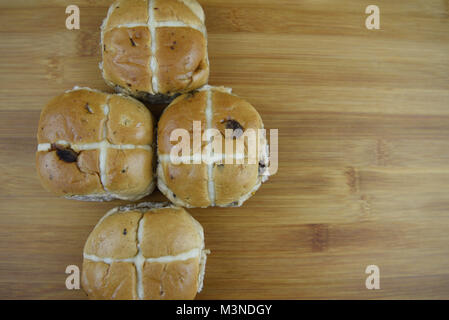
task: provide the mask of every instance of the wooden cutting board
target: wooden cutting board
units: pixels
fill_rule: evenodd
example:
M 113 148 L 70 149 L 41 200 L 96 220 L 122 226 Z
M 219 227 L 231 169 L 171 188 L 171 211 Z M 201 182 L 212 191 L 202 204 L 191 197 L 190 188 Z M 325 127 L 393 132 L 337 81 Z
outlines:
M 204 291 L 197 296 L 201 299 L 449 298 L 449 0 L 379 1 L 342 0 L 338 1 L 258 0 L 203 0 L 207 21 L 211 70 L 210 84 L 233 87 L 234 92 L 250 101 L 259 111 L 267 128 L 279 128 L 279 171 L 241 208 L 189 210 L 205 227 L 207 247 L 213 251 L 208 260 Z M 36 133 L 40 110 L 52 97 L 76 85 L 108 90 L 99 72 L 99 27 L 111 1 L 0 0 L 0 298 L 65 299 L 85 299 L 84 292 L 65 289 L 66 265 L 81 265 L 84 242 L 95 223 L 106 211 L 125 202 L 89 203 L 59 199 L 43 190 L 37 178 L 35 167 Z M 76 3 L 81 9 L 81 30 L 66 30 L 65 7 Z M 365 9 L 371 3 L 380 7 L 380 30 L 367 30 Z M 365 286 L 367 265 L 378 265 L 380 272 L 380 290 L 368 290 Z M 144 200 L 163 200 L 164 196 L 157 192 Z M 162 106 L 151 108 L 158 115 Z

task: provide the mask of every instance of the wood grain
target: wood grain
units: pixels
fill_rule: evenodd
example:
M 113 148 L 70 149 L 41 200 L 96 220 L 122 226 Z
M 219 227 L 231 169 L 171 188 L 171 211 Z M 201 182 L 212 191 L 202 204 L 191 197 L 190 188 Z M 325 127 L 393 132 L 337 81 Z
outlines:
M 195 209 L 189 210 L 205 227 L 207 247 L 213 251 L 208 260 L 204 291 L 197 297 L 201 299 L 322 299 L 449 298 L 449 1 L 445 0 L 310 1 L 202 0 L 207 19 L 212 84 L 229 86 L 257 107 L 267 128 L 279 128 L 279 171 L 243 207 L 235 209 Z M 36 129 L 41 108 L 52 97 L 76 85 L 108 90 L 99 73 L 99 27 L 111 1 L 76 0 L 81 10 L 81 30 L 68 31 L 65 27 L 65 7 L 74 1 L 44 0 L 40 1 L 0 0 L 0 299 L 84 299 L 83 291 L 70 291 L 65 288 L 65 267 L 72 264 L 81 265 L 84 242 L 95 223 L 109 209 L 124 202 L 88 203 L 58 199 L 41 189 L 35 170 Z M 377 3 L 381 12 L 381 30 L 370 31 L 365 28 L 365 6 Z M 364 269 L 371 264 L 379 265 L 381 290 L 366 290 Z M 157 192 L 144 200 L 163 200 L 163 196 Z M 150 106 L 158 114 L 163 108 Z

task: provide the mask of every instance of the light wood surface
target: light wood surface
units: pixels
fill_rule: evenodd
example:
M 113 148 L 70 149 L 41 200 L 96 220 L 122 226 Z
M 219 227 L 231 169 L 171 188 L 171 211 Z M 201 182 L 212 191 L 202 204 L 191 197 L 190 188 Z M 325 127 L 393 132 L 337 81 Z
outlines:
M 242 208 L 222 209 L 191 209 L 190 213 L 204 225 L 207 245 L 212 252 L 208 260 L 204 290 L 197 298 L 204 299 L 449 298 L 449 0 L 319 1 L 203 0 L 207 21 L 212 84 L 229 86 L 256 106 L 268 128 L 279 128 L 279 171 Z M 107 210 L 125 202 L 89 203 L 58 199 L 42 189 L 35 171 L 36 130 L 41 107 L 52 97 L 77 84 L 107 90 L 99 71 L 99 27 L 111 1 L 0 0 L 0 298 L 65 299 L 84 299 L 83 291 L 70 291 L 65 288 L 65 267 L 73 264 L 81 266 L 83 245 L 92 227 Z M 78 3 L 81 10 L 81 29 L 70 31 L 65 28 L 65 6 Z M 370 31 L 365 28 L 365 6 L 377 4 L 381 12 L 381 30 Z M 365 268 L 372 263 L 380 267 L 380 290 L 367 290 Z M 157 192 L 144 200 L 163 200 L 163 196 Z

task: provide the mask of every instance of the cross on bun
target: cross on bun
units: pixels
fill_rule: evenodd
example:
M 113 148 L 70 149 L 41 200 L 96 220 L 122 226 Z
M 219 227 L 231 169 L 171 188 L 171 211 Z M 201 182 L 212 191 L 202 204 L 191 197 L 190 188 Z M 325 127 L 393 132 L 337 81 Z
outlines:
M 209 64 L 207 50 L 207 38 L 204 12 L 196 0 L 117 0 L 110 6 L 107 16 L 103 22 L 101 29 L 102 62 L 100 68 L 106 83 L 121 92 L 125 92 L 151 102 L 168 102 L 174 98 L 176 93 L 187 92 L 200 87 L 207 83 L 209 74 Z
M 82 286 L 90 299 L 120 299 L 145 300 L 194 299 L 197 292 L 201 292 L 204 276 L 207 250 L 204 249 L 204 235 L 202 226 L 188 213 L 182 208 L 176 207 L 167 203 L 140 203 L 142 204 L 119 207 L 111 210 L 100 220 L 87 239 L 84 249 L 84 256 L 82 276 Z
M 42 184 L 48 190 L 63 197 L 81 200 L 100 201 L 116 199 L 137 200 L 151 193 L 155 189 L 154 156 L 154 118 L 148 109 L 140 102 L 132 98 L 120 95 L 104 93 L 87 88 L 76 88 L 51 100 L 41 112 L 38 130 L 38 149 L 36 155 L 37 171 Z
M 254 107 L 246 101 L 231 93 L 230 89 L 219 87 L 206 86 L 201 89 L 178 97 L 165 109 L 158 123 L 158 155 L 157 182 L 159 190 L 171 201 L 177 205 L 185 207 L 198 207 L 219 206 L 224 207 L 239 206 L 256 192 L 260 186 L 268 177 L 266 167 L 268 163 L 268 146 L 264 132 L 259 132 L 256 143 L 254 161 L 250 161 L 251 146 L 243 133 L 252 128 L 257 134 L 258 129 L 264 129 L 262 119 Z M 207 129 L 217 129 L 223 138 L 227 129 L 232 129 L 233 136 L 223 139 L 221 152 L 216 149 L 208 164 L 205 160 L 195 162 L 204 152 L 209 141 L 202 139 L 200 150 L 193 150 L 193 121 L 201 121 L 201 137 Z M 184 129 L 188 131 L 190 136 L 190 154 L 187 159 L 180 156 L 180 160 L 189 160 L 189 163 L 175 163 L 170 156 L 172 149 L 179 141 L 170 141 L 172 132 L 176 129 Z M 238 152 L 236 147 L 238 142 L 243 144 L 245 150 Z M 230 143 L 233 150 L 225 149 L 225 143 Z M 231 158 L 231 163 L 225 161 L 226 154 Z

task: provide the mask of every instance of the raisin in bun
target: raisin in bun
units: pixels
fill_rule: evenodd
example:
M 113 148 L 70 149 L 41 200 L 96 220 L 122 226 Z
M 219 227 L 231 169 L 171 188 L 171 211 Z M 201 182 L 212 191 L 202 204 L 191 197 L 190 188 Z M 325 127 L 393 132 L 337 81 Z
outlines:
M 134 300 L 185 299 L 194 299 L 197 292 L 201 292 L 204 276 L 207 250 L 204 249 L 204 236 L 202 226 L 187 212 L 182 208 L 176 207 L 167 203 L 140 203 L 142 204 L 119 207 L 111 210 L 100 220 L 87 239 L 84 249 L 84 256 L 82 276 L 82 286 L 90 299 L 130 299 Z
M 251 104 L 231 93 L 231 89 L 206 86 L 194 92 L 177 97 L 164 111 L 158 123 L 158 155 L 157 182 L 159 190 L 175 204 L 186 207 L 231 206 L 239 206 L 256 192 L 262 183 L 267 179 L 268 147 L 263 129 L 263 123 L 259 114 Z M 201 146 L 195 151 L 193 139 L 193 121 L 201 122 L 201 138 L 204 134 L 206 129 L 215 129 L 218 135 L 217 139 L 223 137 L 221 150 L 213 150 L 213 155 L 209 161 L 204 161 L 204 154 L 208 153 L 209 138 L 202 139 Z M 172 141 L 171 135 L 175 129 L 184 129 L 189 132 L 190 140 L 190 154 L 184 156 L 179 150 L 173 153 L 182 156 L 174 161 L 171 156 L 172 148 L 181 143 L 180 139 Z M 256 140 L 250 145 L 248 140 L 245 136 L 249 128 L 258 134 Z M 237 142 L 244 146 L 243 150 L 237 150 Z M 226 129 L 231 129 L 232 135 L 226 136 Z M 225 148 L 225 144 L 231 144 L 231 149 Z M 226 154 L 231 161 L 226 161 Z
M 141 103 L 133 98 L 115 94 L 109 94 L 87 88 L 75 87 L 50 101 L 41 112 L 38 130 L 38 150 L 36 155 L 37 171 L 43 186 L 57 195 L 80 200 L 100 201 L 116 199 L 137 200 L 151 193 L 155 189 L 154 156 L 154 119 L 149 110 Z
M 209 64 L 207 50 L 207 38 L 204 12 L 196 0 L 117 0 L 110 6 L 107 16 L 103 22 L 101 29 L 102 62 L 100 68 L 106 83 L 121 92 L 125 92 L 153 103 L 168 102 L 174 98 L 177 93 L 187 92 L 200 87 L 207 83 L 209 74 Z

